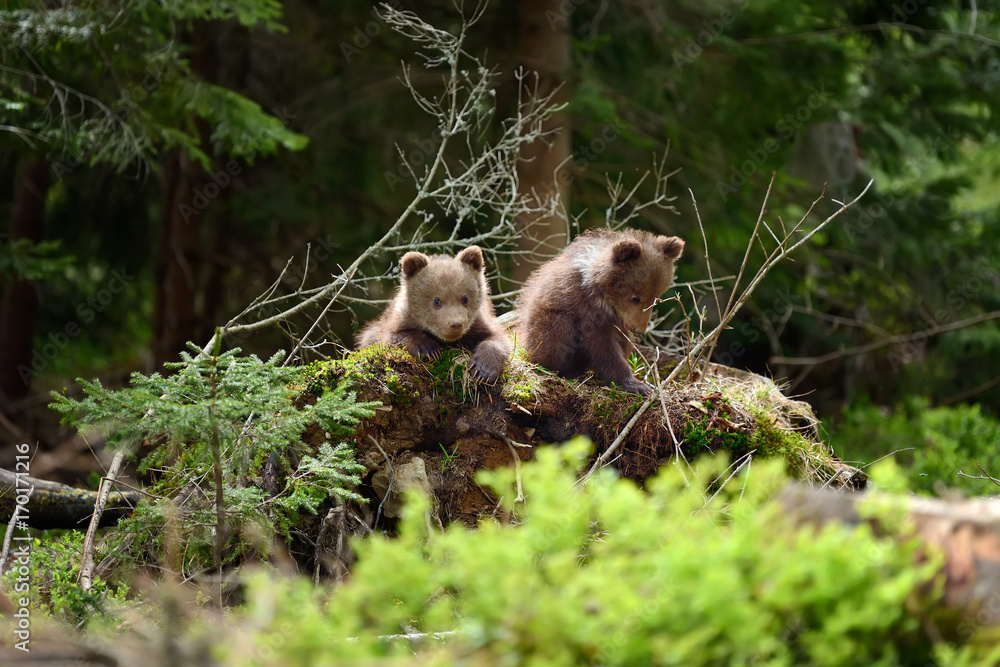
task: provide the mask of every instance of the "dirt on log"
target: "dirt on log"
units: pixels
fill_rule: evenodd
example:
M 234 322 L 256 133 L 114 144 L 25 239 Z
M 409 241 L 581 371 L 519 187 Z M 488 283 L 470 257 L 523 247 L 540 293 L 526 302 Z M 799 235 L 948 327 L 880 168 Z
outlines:
M 643 405 L 644 397 L 598 384 L 592 377 L 573 382 L 550 374 L 527 362 L 518 348 L 495 386 L 476 382 L 464 370 L 469 355 L 450 349 L 435 362 L 416 361 L 400 349 L 376 345 L 318 368 L 299 401 L 310 402 L 326 388 L 348 380 L 360 400 L 379 400 L 384 405 L 375 416 L 363 422 L 354 435 L 358 461 L 368 469 L 363 488 L 377 514 L 392 518 L 398 510 L 403 490 L 416 486 L 431 495 L 438 523 L 460 521 L 470 525 L 497 511 L 498 498 L 475 482 L 477 472 L 532 458 L 534 449 L 584 434 L 595 443 L 595 456 L 605 452 Z M 747 457 L 783 457 L 794 476 L 837 488 L 861 489 L 867 480 L 863 472 L 838 460 L 817 436 L 816 421 L 807 404 L 786 398 L 770 379 L 711 363 L 696 369 L 682 369 L 683 379 L 670 385 L 636 421 L 610 460 L 622 475 L 641 483 L 679 452 L 688 459 L 707 452 L 725 452 L 734 462 Z M 665 375 L 679 360 L 647 348 L 642 350 L 647 360 L 660 359 L 656 365 L 645 363 L 650 382 Z M 316 447 L 332 437 L 315 429 L 304 439 Z

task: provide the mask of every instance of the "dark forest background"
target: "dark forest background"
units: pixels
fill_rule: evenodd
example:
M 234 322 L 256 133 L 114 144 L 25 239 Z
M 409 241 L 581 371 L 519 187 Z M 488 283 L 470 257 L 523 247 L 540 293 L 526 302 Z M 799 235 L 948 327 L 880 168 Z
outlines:
M 715 277 L 736 274 L 773 174 L 767 222 L 794 224 L 827 184 L 822 214 L 876 182 L 864 199 L 768 277 L 715 352 L 715 360 L 782 379 L 815 407 L 841 456 L 867 461 L 899 448 L 926 447 L 949 452 L 946 465 L 971 471 L 970 456 L 997 455 L 1000 399 L 1000 150 L 996 144 L 1000 103 L 1000 20 L 995 3 L 901 1 L 695 2 L 668 0 L 493 1 L 469 33 L 467 49 L 498 71 L 494 126 L 517 109 L 517 67 L 538 73 L 535 84 L 567 104 L 551 123 L 560 130 L 521 167 L 523 188 L 559 192 L 569 215 L 582 227 L 603 224 L 608 174 L 633 186 L 664 152 L 677 214 L 651 207 L 636 225 L 688 239 L 677 281 L 702 281 L 708 274 L 693 198 L 703 221 Z M 79 482 L 93 464 L 87 444 L 74 438 L 46 407 L 51 389 L 74 392 L 75 377 L 98 377 L 109 387 L 123 384 L 131 371 L 156 372 L 191 340 L 201 344 L 276 280 L 291 257 L 309 267 L 283 275 L 289 287 L 321 285 L 381 236 L 415 193 L 400 164 L 397 146 L 416 164 L 430 154 L 434 128 L 401 81 L 401 61 L 414 63 L 413 86 L 432 97 L 441 78 L 421 70 L 411 42 L 389 30 L 368 1 L 128 3 L 6 2 L 0 13 L 0 236 L 0 442 L 40 442 L 34 474 Z M 304 356 L 339 356 L 374 308 L 360 305 L 328 314 L 326 342 Z M 399 2 L 393 4 L 451 32 L 461 25 L 461 14 L 450 1 Z M 291 325 L 226 344 L 264 355 L 293 346 L 300 331 Z M 531 263 L 503 265 L 494 292 L 510 292 Z M 392 286 L 390 275 L 372 294 L 384 296 Z M 703 295 L 710 325 L 714 301 Z

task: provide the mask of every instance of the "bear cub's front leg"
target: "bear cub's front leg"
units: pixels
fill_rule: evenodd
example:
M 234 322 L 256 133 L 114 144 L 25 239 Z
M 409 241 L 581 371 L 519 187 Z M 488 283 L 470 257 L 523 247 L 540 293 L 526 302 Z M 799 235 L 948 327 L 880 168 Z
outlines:
M 496 381 L 502 371 L 503 365 L 511 352 L 511 344 L 505 339 L 491 339 L 482 340 L 476 347 L 471 359 L 469 370 L 484 381 L 491 382 Z
M 442 351 L 442 346 L 438 341 L 424 331 L 416 330 L 408 330 L 398 332 L 392 337 L 391 343 L 405 346 L 410 354 L 415 358 L 424 357 L 434 360 L 438 359 Z
M 591 230 L 576 238 L 559 256 L 538 268 L 525 284 L 519 305 L 518 337 L 533 362 L 546 366 L 568 378 L 576 377 L 590 368 L 600 380 L 617 385 L 628 391 L 648 395 L 651 387 L 634 376 L 626 355 L 627 343 L 633 333 L 643 333 L 649 324 L 653 306 L 659 296 L 670 287 L 674 276 L 674 262 L 681 257 L 684 246 L 683 239 L 629 229 L 617 230 Z M 572 329 L 568 330 L 564 323 L 572 321 Z
M 645 382 L 636 378 L 625 353 L 625 347 L 620 339 L 627 335 L 613 325 L 609 325 L 604 331 L 595 331 L 585 343 L 588 358 L 596 376 L 605 382 L 614 384 L 626 391 L 647 396 L 652 388 Z
M 435 359 L 440 356 L 443 343 L 460 345 L 473 353 L 469 369 L 479 379 L 493 381 L 498 378 L 511 349 L 510 341 L 504 329 L 497 324 L 485 277 L 483 256 L 480 247 L 470 246 L 453 258 L 446 256 L 428 256 L 418 252 L 405 253 L 401 261 L 401 285 L 392 302 L 380 318 L 366 326 L 358 336 L 358 348 L 381 342 L 405 346 L 413 356 Z

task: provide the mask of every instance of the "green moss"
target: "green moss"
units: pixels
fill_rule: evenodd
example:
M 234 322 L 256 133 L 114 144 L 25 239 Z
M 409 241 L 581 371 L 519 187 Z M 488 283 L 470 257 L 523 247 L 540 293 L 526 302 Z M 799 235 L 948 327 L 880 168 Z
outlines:
M 753 449 L 751 433 L 731 431 L 719 428 L 713 424 L 711 416 L 705 415 L 696 421 L 688 420 L 682 428 L 684 434 L 685 448 L 689 453 L 696 454 L 711 451 L 725 450 L 737 455 L 741 455 Z
M 508 381 L 504 382 L 503 391 L 504 398 L 513 403 L 523 404 L 533 402 L 537 396 L 537 391 L 540 384 L 536 379 L 526 376 L 518 381 Z
M 616 402 L 614 399 L 606 399 L 595 402 L 592 410 L 595 417 L 602 420 L 607 420 L 611 419 L 615 412 Z
M 502 390 L 503 397 L 510 403 L 523 404 L 533 403 L 538 397 L 538 393 L 541 383 L 536 373 L 544 370 L 528 361 L 526 353 L 523 347 L 515 344 L 514 348 L 501 376 Z
M 770 416 L 762 412 L 753 415 L 756 423 L 751 444 L 761 454 L 771 457 L 780 457 L 786 460 L 788 473 L 801 478 L 805 473 L 804 462 L 801 453 L 808 452 L 814 448 L 813 443 L 794 432 L 785 429 L 776 424 Z
M 355 386 L 371 386 L 375 384 L 383 384 L 392 395 L 391 403 L 404 408 L 410 406 L 420 395 L 419 390 L 406 382 L 406 377 L 398 371 L 397 367 L 401 364 L 414 362 L 413 358 L 404 348 L 382 344 L 376 344 L 350 353 L 342 359 L 323 362 L 324 366 L 319 367 L 314 383 L 324 388 L 330 384 L 330 372 L 343 371 L 343 379 Z
M 734 430 L 719 422 L 717 415 L 729 419 L 732 415 L 726 407 L 730 402 L 725 398 L 721 401 L 706 400 L 703 404 L 709 411 L 718 406 L 718 411 L 688 421 L 682 426 L 685 442 L 684 449 L 694 455 L 710 451 L 728 451 L 733 456 L 740 456 L 752 451 L 759 456 L 785 459 L 788 473 L 801 477 L 805 472 L 805 460 L 812 459 L 815 464 L 822 465 L 825 458 L 813 443 L 793 431 L 789 431 L 777 424 L 771 416 L 761 410 L 751 410 L 753 421 L 748 430 Z
M 321 394 L 325 386 L 324 380 L 333 362 L 329 360 L 318 360 L 300 368 L 298 378 L 288 384 L 289 388 L 300 393 L 307 392 L 317 394 Z

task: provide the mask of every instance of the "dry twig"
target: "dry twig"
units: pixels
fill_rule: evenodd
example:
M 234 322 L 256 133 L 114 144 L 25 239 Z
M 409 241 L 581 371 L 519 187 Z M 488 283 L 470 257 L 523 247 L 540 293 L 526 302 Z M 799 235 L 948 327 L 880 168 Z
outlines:
M 101 479 L 98 498 L 95 504 L 93 515 L 84 540 L 80 573 L 78 578 L 81 588 L 85 591 L 89 591 L 92 585 L 93 580 L 94 560 L 93 556 L 95 536 L 108 499 L 109 494 L 122 469 L 126 452 L 120 448 L 115 454 L 106 476 Z
M 759 238 L 760 228 L 763 223 L 767 202 L 773 187 L 775 175 L 773 174 L 754 229 L 751 236 L 732 292 L 718 324 L 710 333 L 692 346 L 686 357 L 687 364 L 678 362 L 666 378 L 654 389 L 660 393 L 677 375 L 683 367 L 696 367 L 703 358 L 710 359 L 719 338 L 732 319 L 747 302 L 759 284 L 772 268 L 806 242 L 864 196 L 874 181 L 869 182 L 859 195 L 846 204 L 842 202 L 839 208 L 799 239 L 792 244 L 793 237 L 801 228 L 823 196 L 816 199 L 802 217 L 770 253 L 742 293 L 737 297 L 738 288 L 748 265 L 751 252 Z M 599 468 L 607 464 L 611 456 L 632 430 L 640 417 L 656 398 L 657 393 L 651 393 L 605 452 L 597 458 L 592 467 L 582 479 L 587 479 Z
M 415 189 L 414 197 L 380 238 L 323 287 L 304 289 L 304 279 L 292 294 L 276 294 L 281 278 L 237 316 L 228 321 L 215 336 L 246 336 L 269 327 L 285 324 L 315 307 L 324 306 L 303 335 L 294 342 L 289 361 L 304 349 L 317 349 L 309 339 L 336 304 L 343 308 L 373 301 L 347 292 L 349 287 L 361 288 L 392 277 L 386 274 L 364 276 L 362 268 L 381 257 L 398 255 L 407 251 L 448 252 L 470 245 L 482 245 L 489 256 L 533 252 L 515 247 L 520 234 L 516 222 L 521 219 L 539 219 L 564 216 L 557 192 L 544 196 L 519 192 L 517 164 L 522 145 L 547 138 L 552 132 L 543 129 L 543 122 L 564 107 L 554 103 L 557 90 L 547 95 L 520 97 L 516 114 L 502 124 L 501 136 L 491 145 L 479 146 L 480 128 L 493 112 L 498 74 L 463 49 L 467 32 L 483 15 L 482 5 L 465 18 L 456 35 L 437 29 L 410 12 L 382 4 L 379 11 L 387 26 L 414 41 L 424 69 L 442 69 L 443 93 L 430 97 L 419 91 L 408 66 L 403 67 L 403 80 L 418 108 L 436 121 L 435 151 L 413 163 L 401 146 L 397 146 L 402 170 Z M 445 238 L 434 240 L 430 235 L 442 213 L 452 228 Z M 464 228 L 483 217 L 493 221 L 491 227 L 470 233 Z M 528 73 L 522 70 L 514 75 L 522 85 Z M 214 336 L 202 349 L 211 350 L 216 342 Z M 266 316 L 259 315 L 267 310 L 278 311 Z M 518 85 L 519 97 L 526 86 Z

